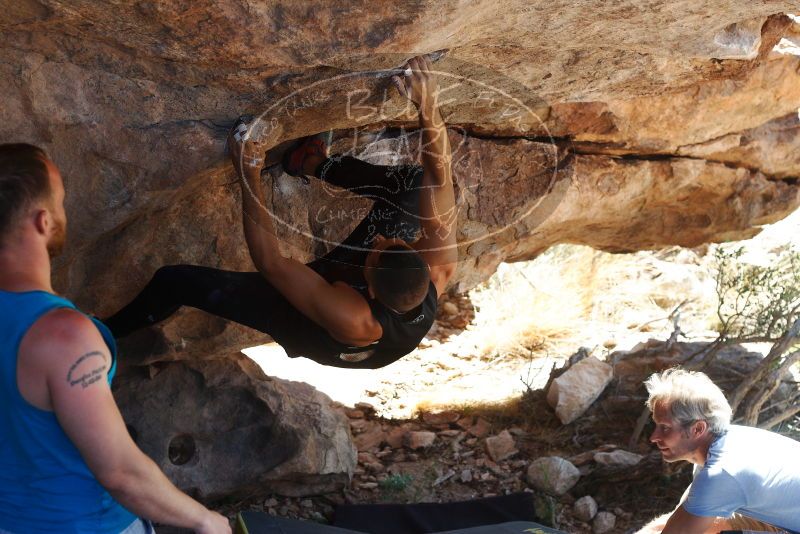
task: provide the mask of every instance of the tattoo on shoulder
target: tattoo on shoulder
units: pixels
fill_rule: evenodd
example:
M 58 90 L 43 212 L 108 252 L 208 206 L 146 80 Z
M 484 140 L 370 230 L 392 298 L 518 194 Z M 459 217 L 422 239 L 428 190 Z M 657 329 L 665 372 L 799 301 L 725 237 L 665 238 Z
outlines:
M 107 367 L 105 355 L 98 351 L 92 351 L 81 356 L 71 365 L 67 375 L 67 381 L 71 387 L 80 385 L 84 389 L 103 378 Z M 97 358 L 101 359 L 98 362 Z

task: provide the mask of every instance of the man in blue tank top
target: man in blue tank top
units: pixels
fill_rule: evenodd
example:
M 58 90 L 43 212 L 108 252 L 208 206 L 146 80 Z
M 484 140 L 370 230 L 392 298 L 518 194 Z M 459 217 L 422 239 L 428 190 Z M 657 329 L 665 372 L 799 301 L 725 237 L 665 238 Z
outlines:
M 800 527 L 800 442 L 767 430 L 730 424 L 731 409 L 722 391 L 703 373 L 671 369 L 653 375 L 645 382 L 649 395 L 647 406 L 651 409 L 656 427 L 650 439 L 659 449 L 665 462 L 685 460 L 695 464 L 693 480 L 676 509 L 648 524 L 638 533 L 701 534 L 726 530 L 798 533 Z
M 133 442 L 111 394 L 110 383 L 116 367 L 116 346 L 107 328 L 75 309 L 74 304 L 52 293 L 50 256 L 58 254 L 66 239 L 66 216 L 63 203 L 65 192 L 59 171 L 41 150 L 28 144 L 0 145 L 0 533 L 33 534 L 57 533 L 144 534 L 152 531 L 150 520 L 193 529 L 203 534 L 231 534 L 227 518 L 209 510 L 177 489 Z

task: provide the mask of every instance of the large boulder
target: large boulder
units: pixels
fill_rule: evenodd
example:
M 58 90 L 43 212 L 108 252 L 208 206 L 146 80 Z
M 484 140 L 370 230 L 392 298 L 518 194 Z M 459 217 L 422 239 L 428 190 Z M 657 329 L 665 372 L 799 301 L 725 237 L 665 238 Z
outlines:
M 306 384 L 269 378 L 254 363 L 242 355 L 211 361 L 169 363 L 125 375 L 115 385 L 115 394 L 131 434 L 138 446 L 156 462 L 162 470 L 179 488 L 206 502 L 226 497 L 254 497 L 276 493 L 287 495 L 307 495 L 336 490 L 348 485 L 356 464 L 356 452 L 351 440 L 346 417 L 326 396 Z

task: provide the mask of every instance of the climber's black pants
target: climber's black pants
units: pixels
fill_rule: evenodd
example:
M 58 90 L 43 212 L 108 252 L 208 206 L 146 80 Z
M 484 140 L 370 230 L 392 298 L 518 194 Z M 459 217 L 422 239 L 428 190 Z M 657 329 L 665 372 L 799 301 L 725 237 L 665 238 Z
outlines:
M 331 347 L 330 336 L 320 327 L 301 314 L 258 272 L 233 272 L 192 265 L 174 265 L 160 268 L 134 300 L 105 321 L 115 336 L 120 339 L 135 331 L 166 319 L 182 306 L 193 307 L 268 334 L 291 354 L 290 349 L 316 360 L 341 347 Z M 418 231 L 418 203 L 423 168 L 415 165 L 393 166 L 378 166 L 350 157 L 331 157 L 318 166 L 317 176 L 325 182 L 375 200 L 373 207 L 348 237 L 327 255 L 308 264 L 318 272 L 325 271 L 328 264 L 347 264 L 360 267 L 377 234 L 411 240 Z

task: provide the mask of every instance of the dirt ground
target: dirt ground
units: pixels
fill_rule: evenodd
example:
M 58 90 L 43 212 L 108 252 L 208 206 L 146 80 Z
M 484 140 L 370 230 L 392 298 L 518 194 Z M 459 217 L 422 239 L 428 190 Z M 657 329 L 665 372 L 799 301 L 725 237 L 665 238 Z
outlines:
M 616 378 L 586 413 L 570 425 L 562 425 L 544 400 L 544 388 L 552 371 L 581 347 L 601 359 L 650 339 L 666 340 L 673 328 L 670 315 L 680 305 L 680 326 L 689 341 L 708 341 L 714 335 L 714 280 L 707 247 L 612 255 L 577 246 L 558 246 L 528 264 L 503 265 L 489 283 L 467 295 L 450 295 L 442 302 L 435 326 L 418 350 L 385 369 L 365 372 L 325 368 L 299 359 L 288 359 L 276 345 L 245 350 L 271 376 L 307 382 L 340 403 L 348 416 L 359 453 L 358 466 L 350 487 L 336 493 L 303 498 L 269 497 L 216 504 L 220 511 L 233 516 L 238 510 L 259 510 L 281 516 L 329 523 L 338 504 L 446 502 L 525 491 L 536 501 L 542 521 L 569 533 L 592 533 L 592 526 L 574 517 L 574 500 L 591 494 L 600 510 L 615 514 L 613 533 L 632 533 L 652 518 L 673 509 L 690 480 L 691 470 L 687 463 L 665 464 L 647 439 L 653 425 L 649 422 L 636 443 L 629 443 L 644 402 L 644 390 L 622 392 Z M 526 478 L 526 467 L 537 458 L 555 455 L 571 460 L 583 475 L 575 487 L 562 497 L 548 498 L 534 491 Z M 745 244 L 749 255 L 763 262 L 785 246 L 800 227 L 800 214 L 796 214 Z M 645 457 L 633 468 L 601 468 L 590 460 L 594 452 L 623 449 Z M 504 434 L 513 448 L 505 459 L 492 459 L 486 439 Z
M 232 515 L 239 510 L 257 510 L 281 516 L 327 522 L 332 520 L 334 508 L 337 504 L 448 502 L 527 491 L 536 502 L 541 521 L 570 533 L 591 533 L 591 524 L 578 520 L 573 512 L 574 500 L 589 494 L 597 501 L 599 510 L 611 512 L 616 516 L 616 526 L 611 532 L 634 532 L 652 518 L 673 508 L 690 480 L 690 466 L 664 464 L 642 438 L 633 451 L 645 455 L 641 467 L 593 472 L 586 451 L 626 449 L 639 414 L 628 406 L 619 406 L 610 387 L 583 418 L 569 425 L 562 425 L 545 402 L 541 390 L 533 391 L 505 404 L 432 413 L 423 411 L 418 417 L 403 420 L 380 418 L 366 403 L 348 410 L 357 445 L 370 449 L 370 434 L 376 429 L 397 442 L 380 445 L 375 452 L 360 452 L 358 469 L 350 487 L 338 493 L 305 498 L 270 497 L 253 501 L 240 501 L 221 504 L 219 510 Z M 554 455 L 570 459 L 585 474 L 571 491 L 559 498 L 551 498 L 532 490 L 526 479 L 526 468 L 533 459 Z M 497 435 L 508 430 L 517 451 L 505 459 L 494 461 L 487 450 L 486 437 Z M 416 448 L 407 440 L 397 440 L 396 436 L 410 432 L 431 433 L 436 437 L 431 445 Z

